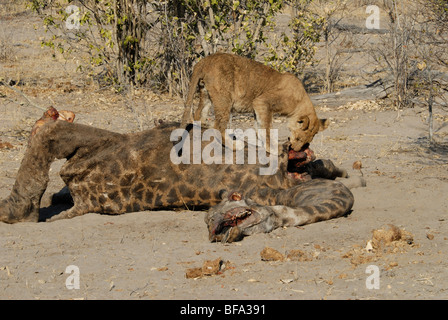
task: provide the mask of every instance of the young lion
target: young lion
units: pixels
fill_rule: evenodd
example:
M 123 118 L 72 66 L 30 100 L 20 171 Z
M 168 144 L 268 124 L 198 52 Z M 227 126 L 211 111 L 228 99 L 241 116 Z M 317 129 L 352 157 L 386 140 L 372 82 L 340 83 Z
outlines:
M 195 65 L 190 83 L 182 121 L 183 126 L 192 120 L 199 120 L 204 121 L 212 104 L 214 108 L 215 116 L 214 127 L 221 132 L 221 137 L 225 138 L 225 130 L 229 121 L 231 111 L 238 112 L 254 112 L 259 127 L 267 131 L 266 148 L 269 152 L 270 141 L 269 134 L 274 113 L 288 116 L 291 146 L 295 151 L 299 151 L 305 144 L 310 143 L 315 135 L 328 127 L 329 122 L 325 119 L 318 119 L 311 101 L 300 80 L 290 73 L 281 73 L 271 68 L 253 60 L 231 54 L 217 53 L 204 58 Z M 192 119 L 193 109 L 193 97 L 199 85 L 200 98 L 198 107 Z

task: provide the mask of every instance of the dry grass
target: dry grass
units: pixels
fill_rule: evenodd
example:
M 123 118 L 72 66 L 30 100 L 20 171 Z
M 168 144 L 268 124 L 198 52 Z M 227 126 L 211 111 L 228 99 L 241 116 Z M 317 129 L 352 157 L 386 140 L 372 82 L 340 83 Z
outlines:
M 27 7 L 28 1 L 26 0 L 12 0 L 14 1 L 8 0 L 0 0 L 0 16 L 6 15 L 4 16 L 11 16 L 21 14 L 28 9 Z
M 11 44 L 12 35 L 7 33 L 3 30 L 1 31 L 0 32 L 0 62 L 5 62 L 14 61 L 15 59 L 15 55 L 16 51 L 12 43 Z

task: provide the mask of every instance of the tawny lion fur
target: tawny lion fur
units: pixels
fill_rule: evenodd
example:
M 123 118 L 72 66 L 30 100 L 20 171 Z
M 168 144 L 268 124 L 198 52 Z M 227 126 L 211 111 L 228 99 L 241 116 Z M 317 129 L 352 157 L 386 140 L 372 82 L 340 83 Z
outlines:
M 254 112 L 259 128 L 267 130 L 266 149 L 269 150 L 270 142 L 269 129 L 271 128 L 273 113 L 288 116 L 288 127 L 290 131 L 290 140 L 294 150 L 299 151 L 303 145 L 310 143 L 316 134 L 328 127 L 329 121 L 317 117 L 314 107 L 300 80 L 290 73 L 281 73 L 261 63 L 246 58 L 231 54 L 217 53 L 204 58 L 195 65 L 190 83 L 182 121 L 183 126 L 190 121 L 205 121 L 209 109 L 213 104 L 215 116 L 214 128 L 221 132 L 221 137 L 225 137 L 225 130 L 228 124 L 231 112 L 243 113 Z M 193 99 L 199 85 L 200 95 L 199 105 L 193 116 Z

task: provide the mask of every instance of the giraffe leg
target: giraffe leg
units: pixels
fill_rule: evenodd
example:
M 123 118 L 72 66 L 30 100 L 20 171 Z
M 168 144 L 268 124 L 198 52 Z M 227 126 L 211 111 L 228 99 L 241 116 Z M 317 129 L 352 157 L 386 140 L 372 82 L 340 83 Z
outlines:
M 46 220 L 47 222 L 51 222 L 64 219 L 70 219 L 79 216 L 83 215 L 89 212 L 87 207 L 85 206 L 79 206 L 76 205 L 71 208 L 60 213 Z
M 105 139 L 111 139 L 116 136 L 121 136 L 121 135 L 107 131 L 83 125 L 75 124 L 62 121 L 51 121 L 43 125 L 33 138 L 24 156 L 17 174 L 16 180 L 10 195 L 5 199 L 0 201 L 0 221 L 8 223 L 14 223 L 24 221 L 38 222 L 39 214 L 40 201 L 49 181 L 49 171 L 51 163 L 56 159 L 60 159 L 74 157 L 77 153 L 95 150 L 95 147 L 101 145 Z

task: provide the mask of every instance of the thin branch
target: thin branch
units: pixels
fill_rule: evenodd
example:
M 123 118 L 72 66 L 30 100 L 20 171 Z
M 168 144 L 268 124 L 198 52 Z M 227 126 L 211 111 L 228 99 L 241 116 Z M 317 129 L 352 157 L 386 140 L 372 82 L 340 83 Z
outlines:
M 30 105 L 41 110 L 46 111 L 46 109 L 34 103 L 21 91 L 20 90 L 13 87 L 8 84 L 10 80 L 9 80 L 1 82 L 4 84 L 2 85 L 4 85 L 17 93 L 18 93 L 24 97 L 28 102 Z

